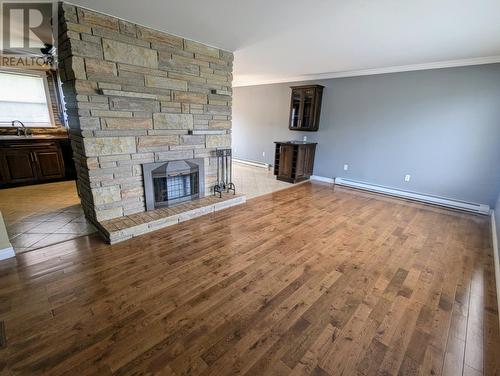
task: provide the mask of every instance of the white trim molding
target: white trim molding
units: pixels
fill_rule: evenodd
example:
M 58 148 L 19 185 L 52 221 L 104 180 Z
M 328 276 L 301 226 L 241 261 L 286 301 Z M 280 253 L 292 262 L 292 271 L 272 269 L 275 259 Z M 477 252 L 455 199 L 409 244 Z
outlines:
M 489 205 L 462 201 L 430 195 L 400 190 L 368 183 L 342 178 L 335 178 L 335 184 L 341 185 L 384 194 L 392 196 L 404 198 L 426 203 L 452 208 L 485 215 L 490 215 L 490 209 Z
M 336 181 L 332 178 L 325 177 L 316 175 L 312 175 L 310 178 L 312 180 L 317 181 L 334 184 L 335 182 Z
M 12 246 L 5 248 L 0 250 L 0 261 L 5 260 L 10 258 L 15 257 L 15 252 Z
M 307 74 L 296 76 L 281 78 L 262 80 L 258 79 L 238 82 L 238 74 L 234 78 L 233 87 L 239 87 L 294 82 L 318 80 L 349 77 L 384 74 L 391 73 L 425 70 L 448 68 L 466 66 L 500 63 L 500 56 L 489 56 L 485 57 L 434 62 L 397 66 L 384 67 L 367 69 L 344 71 L 313 74 Z
M 491 209 L 491 221 L 492 241 L 492 245 L 494 257 L 494 266 L 495 272 L 496 290 L 497 296 L 498 312 L 500 312 L 500 260 L 499 245 L 498 241 L 496 224 L 495 215 L 495 211 Z M 500 207 L 496 209 L 496 210 L 500 210 Z M 500 316 L 499 318 L 499 325 L 500 323 Z

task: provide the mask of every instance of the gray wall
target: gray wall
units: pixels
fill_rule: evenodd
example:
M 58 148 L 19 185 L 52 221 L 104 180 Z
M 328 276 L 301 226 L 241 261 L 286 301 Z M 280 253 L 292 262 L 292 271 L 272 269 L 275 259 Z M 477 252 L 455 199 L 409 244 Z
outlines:
M 500 149 L 497 144 L 500 139 L 500 64 L 487 65 L 343 78 L 310 82 L 325 85 L 319 132 L 288 131 L 290 84 L 280 84 L 235 88 L 233 108 L 233 141 L 234 153 L 237 158 L 273 163 L 274 146 L 273 141 L 295 139 L 301 139 L 305 135 L 309 140 L 319 142 L 314 174 L 327 177 L 344 177 L 405 190 L 462 200 L 494 205 L 500 188 Z M 408 183 L 404 182 L 404 174 L 411 174 L 412 178 Z M 349 164 L 349 171 L 343 171 L 343 164 Z
M 500 242 L 500 192 L 498 198 L 496 205 L 495 213 L 495 217 L 497 236 L 498 241 Z M 499 260 L 500 258 L 500 254 L 499 254 Z M 500 248 L 500 245 L 499 243 L 499 247 Z M 500 253 L 500 251 L 500 249 L 499 250 Z

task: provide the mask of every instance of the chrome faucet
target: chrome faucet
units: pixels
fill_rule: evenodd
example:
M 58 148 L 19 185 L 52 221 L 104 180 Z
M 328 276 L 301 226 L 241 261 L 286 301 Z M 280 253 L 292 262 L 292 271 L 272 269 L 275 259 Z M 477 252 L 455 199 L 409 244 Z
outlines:
M 18 120 L 13 120 L 11 124 L 12 126 L 17 128 L 17 135 L 19 136 L 24 135 L 25 137 L 28 136 L 29 132 L 29 130 L 25 127 L 24 123 Z M 15 123 L 19 123 L 21 125 L 20 127 L 16 127 Z

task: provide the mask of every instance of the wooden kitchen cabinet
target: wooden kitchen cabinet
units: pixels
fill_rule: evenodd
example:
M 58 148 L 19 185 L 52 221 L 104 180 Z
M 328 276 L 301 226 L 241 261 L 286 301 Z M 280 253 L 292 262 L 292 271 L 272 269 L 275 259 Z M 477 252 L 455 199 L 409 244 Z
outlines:
M 275 142 L 276 146 L 275 155 L 274 173 L 278 180 L 294 183 L 309 179 L 313 172 L 316 144 L 314 143 L 295 141 L 290 141 L 286 142 Z
M 51 150 L 33 150 L 33 155 L 36 166 L 37 166 L 38 178 L 43 180 L 50 179 L 56 179 L 64 177 L 64 172 L 65 172 L 63 159 L 62 158 L 61 152 L 58 148 Z
M 65 165 L 60 147 L 58 142 L 54 140 L 42 140 L 38 139 L 2 140 L 0 137 L 0 186 L 5 187 L 20 185 L 40 183 L 50 181 L 65 179 Z
M 36 167 L 33 161 L 32 151 L 26 149 L 14 148 L 12 149 L 6 149 L 1 151 L 3 161 L 5 177 L 8 183 L 20 183 L 32 181 L 37 179 Z

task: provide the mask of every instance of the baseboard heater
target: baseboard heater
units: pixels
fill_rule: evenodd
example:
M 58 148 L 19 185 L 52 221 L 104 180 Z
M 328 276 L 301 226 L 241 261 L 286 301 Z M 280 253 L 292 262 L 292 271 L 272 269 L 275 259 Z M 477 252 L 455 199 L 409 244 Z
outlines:
M 456 209 L 487 215 L 491 214 L 489 205 L 454 200 L 437 196 L 427 195 L 385 187 L 373 184 L 366 183 L 343 178 L 335 178 L 334 180 L 335 184 L 384 194 L 397 197 L 405 198 L 417 201 L 446 207 Z
M 261 162 L 249 160 L 242 159 L 236 158 L 233 157 L 233 162 L 249 165 L 257 167 L 265 168 L 269 169 L 271 166 L 272 165 Z

